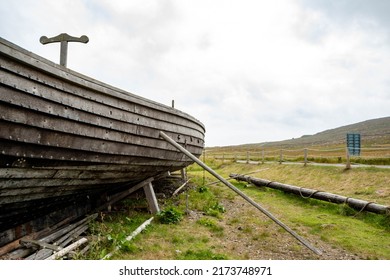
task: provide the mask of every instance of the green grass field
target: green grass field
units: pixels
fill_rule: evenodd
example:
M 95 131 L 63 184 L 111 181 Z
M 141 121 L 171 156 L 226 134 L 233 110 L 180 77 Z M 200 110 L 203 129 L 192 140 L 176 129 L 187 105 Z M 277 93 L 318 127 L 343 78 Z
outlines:
M 276 190 L 251 186 L 231 180 L 232 183 L 258 203 L 323 252 L 321 256 L 316 255 L 229 189 L 220 183 L 208 185 L 216 179 L 195 164 L 188 168 L 188 174 L 191 181 L 191 187 L 177 197 L 159 202 L 162 210 L 168 209 L 170 223 L 164 223 L 157 217 L 147 229 L 130 242 L 125 241 L 125 237 L 151 215 L 149 213 L 137 211 L 128 206 L 124 211 L 106 215 L 102 221 L 93 224 L 93 233 L 97 238 L 87 258 L 94 259 L 100 258 L 119 245 L 120 249 L 112 259 L 390 259 L 390 216 L 356 211 L 344 205 L 337 205 L 284 193 Z M 243 174 L 256 171 L 252 176 L 294 185 L 316 189 L 386 205 L 390 205 L 390 170 L 373 168 L 354 168 L 347 170 L 337 167 L 268 164 L 262 165 L 250 165 L 214 160 L 207 163 L 224 177 L 228 178 L 230 173 L 238 173 Z

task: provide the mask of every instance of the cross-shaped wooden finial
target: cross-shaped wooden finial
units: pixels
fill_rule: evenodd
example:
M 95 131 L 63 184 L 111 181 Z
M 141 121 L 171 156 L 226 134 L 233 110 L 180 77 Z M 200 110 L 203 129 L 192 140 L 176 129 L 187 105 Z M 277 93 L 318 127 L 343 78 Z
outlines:
M 66 68 L 67 60 L 67 52 L 68 42 L 75 42 L 88 43 L 89 39 L 88 37 L 84 35 L 78 38 L 76 37 L 71 36 L 65 33 L 61 33 L 60 35 L 50 38 L 45 37 L 47 36 L 42 36 L 39 41 L 43 44 L 45 44 L 59 42 L 61 43 L 60 54 L 60 65 L 65 66 Z

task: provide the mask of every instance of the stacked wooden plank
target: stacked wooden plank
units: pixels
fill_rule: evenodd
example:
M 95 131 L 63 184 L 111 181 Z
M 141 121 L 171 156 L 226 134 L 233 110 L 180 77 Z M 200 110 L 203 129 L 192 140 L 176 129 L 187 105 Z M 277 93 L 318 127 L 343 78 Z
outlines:
M 72 254 L 75 249 L 88 242 L 88 238 L 81 236 L 87 231 L 89 223 L 95 219 L 96 219 L 98 214 L 93 214 L 82 219 L 76 220 L 70 222 L 68 218 L 50 228 L 47 228 L 42 231 L 38 232 L 17 240 L 1 248 L 0 249 L 0 258 L 5 259 L 20 259 L 35 260 L 54 259 L 61 258 L 66 255 Z M 81 255 L 86 252 L 89 248 L 87 244 L 80 252 Z

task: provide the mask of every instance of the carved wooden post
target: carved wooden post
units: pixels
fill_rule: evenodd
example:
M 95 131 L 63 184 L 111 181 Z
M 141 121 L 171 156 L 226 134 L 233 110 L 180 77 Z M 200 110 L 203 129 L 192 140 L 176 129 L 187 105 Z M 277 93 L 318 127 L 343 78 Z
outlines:
M 73 42 L 88 43 L 89 39 L 88 37 L 84 35 L 78 38 L 79 37 L 74 37 L 69 35 L 65 33 L 61 33 L 60 35 L 50 38 L 43 36 L 39 39 L 42 44 L 54 43 L 59 42 L 61 43 L 60 52 L 60 65 L 66 67 L 67 63 L 67 56 L 68 42 Z

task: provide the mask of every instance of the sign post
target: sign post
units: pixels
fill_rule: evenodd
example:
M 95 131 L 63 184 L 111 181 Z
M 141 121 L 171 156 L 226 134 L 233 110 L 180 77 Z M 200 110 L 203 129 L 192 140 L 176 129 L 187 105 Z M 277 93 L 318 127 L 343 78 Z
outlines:
M 356 133 L 347 133 L 347 146 L 349 153 L 349 155 L 356 156 L 360 156 L 361 144 L 361 138 L 360 134 Z

